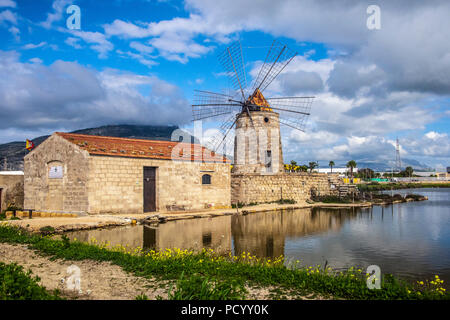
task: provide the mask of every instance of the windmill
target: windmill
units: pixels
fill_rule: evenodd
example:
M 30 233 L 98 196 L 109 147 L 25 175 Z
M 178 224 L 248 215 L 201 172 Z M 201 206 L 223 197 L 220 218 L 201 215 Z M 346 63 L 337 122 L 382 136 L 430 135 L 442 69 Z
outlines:
M 241 45 L 239 41 L 235 42 L 221 53 L 218 58 L 229 79 L 231 87 L 227 92 L 221 93 L 199 90 L 195 90 L 193 107 L 193 121 L 209 119 L 219 122 L 219 133 L 206 145 L 217 153 L 227 145 L 231 145 L 229 140 L 234 136 L 234 173 L 254 173 L 262 171 L 269 172 L 284 172 L 283 166 L 280 129 L 281 124 L 304 132 L 305 123 L 314 97 L 278 97 L 266 98 L 263 94 L 266 89 L 291 61 L 297 54 L 285 45 L 275 40 L 271 46 L 257 76 L 251 85 L 247 87 L 247 80 Z M 231 134 L 234 129 L 235 135 Z

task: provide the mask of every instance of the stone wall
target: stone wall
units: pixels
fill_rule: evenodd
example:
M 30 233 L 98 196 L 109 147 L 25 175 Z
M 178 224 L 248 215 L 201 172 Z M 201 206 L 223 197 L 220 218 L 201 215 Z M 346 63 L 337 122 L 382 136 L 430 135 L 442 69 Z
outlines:
M 206 163 L 182 161 L 159 160 L 123 157 L 97 156 L 91 155 L 58 135 L 54 134 L 26 156 L 24 162 L 25 208 L 40 211 L 62 212 L 103 213 L 143 213 L 143 170 L 145 166 L 156 167 L 156 198 L 158 211 L 201 209 L 208 207 L 230 207 L 230 165 L 226 163 Z M 62 166 L 62 177 L 56 179 L 50 177 L 49 169 Z M 210 174 L 212 180 L 210 185 L 202 185 L 202 174 Z
M 87 186 L 89 166 L 89 155 L 87 151 L 82 150 L 58 135 L 54 134 L 37 147 L 24 158 L 24 207 L 27 209 L 33 209 L 39 211 L 68 212 L 88 212 L 88 201 Z M 49 174 L 49 169 L 56 166 L 62 166 L 62 178 L 50 179 Z
M 250 111 L 251 119 L 245 111 L 236 116 L 236 123 L 234 153 L 234 163 L 232 172 L 235 174 L 258 173 L 283 173 L 284 171 L 279 119 L 279 114 L 275 112 L 263 111 Z
M 17 206 L 15 207 L 23 208 L 24 202 L 24 175 L 16 175 L 0 174 L 0 187 L 1 191 L 0 206 L 0 212 L 6 209 L 9 204 Z
M 91 156 L 89 164 L 90 168 L 89 189 L 89 213 L 143 213 L 143 167 L 156 167 L 156 201 L 157 211 L 203 209 L 209 207 L 225 207 L 230 206 L 230 165 L 226 163 L 207 163 L 120 157 Z M 212 178 L 210 185 L 202 185 L 202 174 L 210 174 Z
M 275 201 L 282 199 L 289 199 L 298 202 L 302 202 L 310 198 L 313 193 L 317 195 L 323 195 L 336 194 L 336 191 L 330 182 L 327 174 L 317 173 L 283 173 L 281 174 L 268 175 L 252 174 L 232 174 L 231 179 L 231 199 L 232 203 L 240 202 L 245 204 L 254 203 L 263 203 Z

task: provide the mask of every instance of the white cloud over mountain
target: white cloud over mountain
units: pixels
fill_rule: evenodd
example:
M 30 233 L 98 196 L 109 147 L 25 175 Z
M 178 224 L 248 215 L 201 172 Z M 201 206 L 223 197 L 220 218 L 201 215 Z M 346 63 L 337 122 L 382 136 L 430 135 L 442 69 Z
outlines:
M 121 124 L 125 123 L 136 124 L 182 124 L 189 120 L 190 112 L 189 102 L 184 98 L 179 88 L 154 76 L 144 76 L 112 69 L 108 69 L 101 72 L 83 66 L 77 63 L 58 60 L 49 66 L 43 65 L 39 60 L 35 60 L 31 63 L 20 62 L 18 53 L 0 51 L 0 72 L 10 76 L 0 78 L 0 136 L 4 137 L 3 132 L 7 132 L 11 136 L 11 130 L 19 130 L 26 127 L 28 131 L 40 132 L 44 128 L 49 131 L 64 128 L 70 130 L 105 124 Z

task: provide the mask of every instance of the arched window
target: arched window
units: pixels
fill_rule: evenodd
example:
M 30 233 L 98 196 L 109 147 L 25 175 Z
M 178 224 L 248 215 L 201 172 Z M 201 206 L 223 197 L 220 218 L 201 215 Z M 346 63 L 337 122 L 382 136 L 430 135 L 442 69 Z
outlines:
M 202 184 L 204 185 L 211 184 L 211 175 L 207 174 L 204 174 L 202 177 Z

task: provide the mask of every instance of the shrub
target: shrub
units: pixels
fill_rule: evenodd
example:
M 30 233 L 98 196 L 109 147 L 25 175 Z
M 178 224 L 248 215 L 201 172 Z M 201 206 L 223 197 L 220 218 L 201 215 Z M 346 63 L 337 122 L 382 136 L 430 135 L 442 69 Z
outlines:
M 232 300 L 245 299 L 245 295 L 246 291 L 241 283 L 236 280 L 227 280 L 221 281 L 215 280 L 211 280 L 207 277 L 201 276 L 198 274 L 192 274 L 189 278 L 185 278 L 183 272 L 174 289 L 169 288 L 168 300 Z
M 43 287 L 39 285 L 40 277 L 32 277 L 31 270 L 25 273 L 22 266 L 20 266 L 14 263 L 10 264 L 0 263 L 0 300 L 49 300 L 60 299 L 58 291 L 49 292 Z

